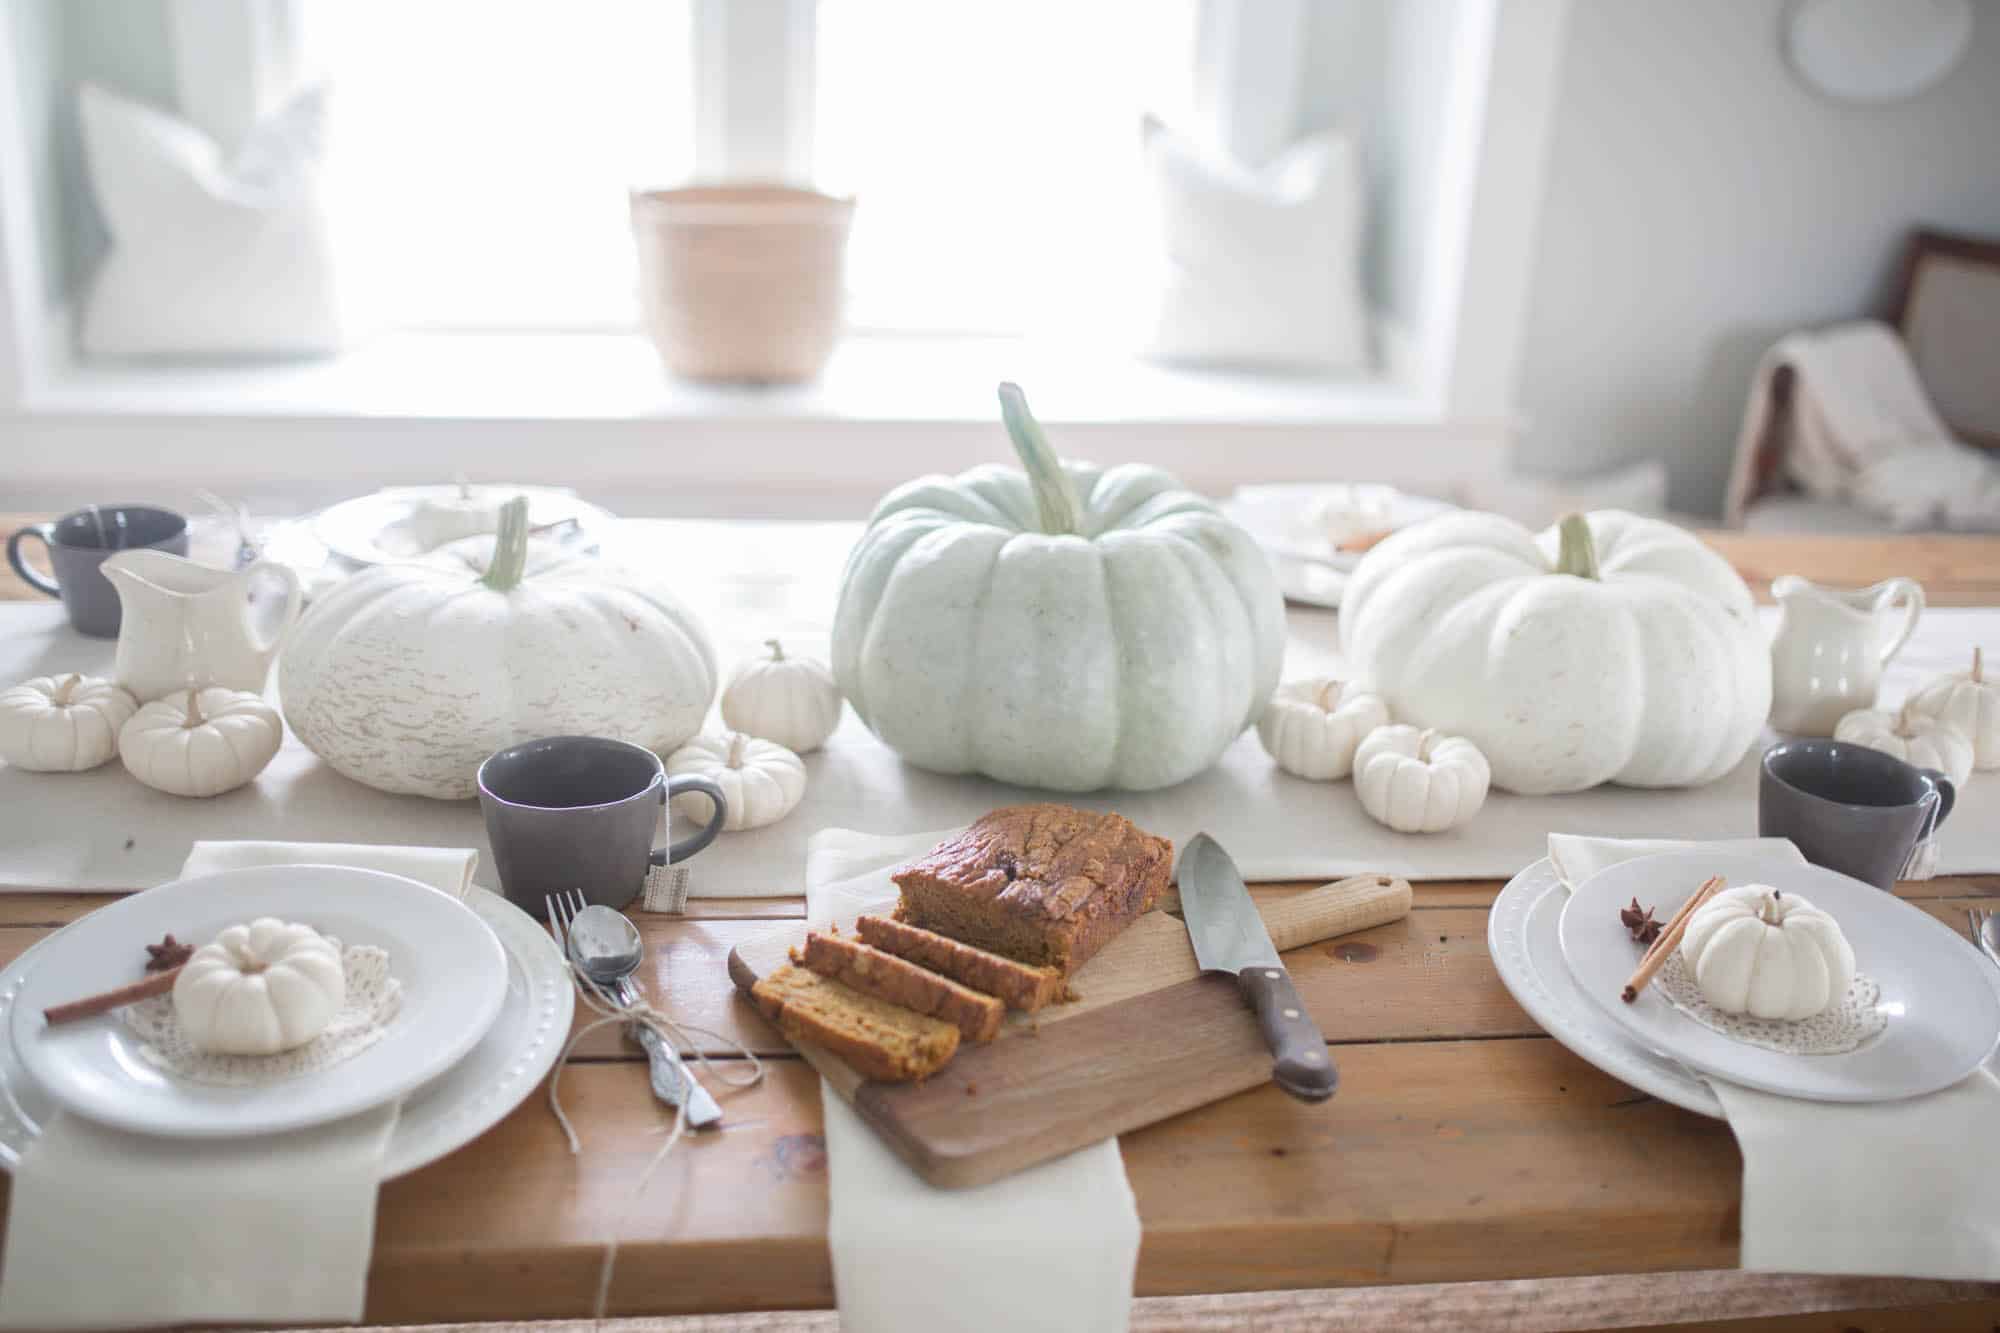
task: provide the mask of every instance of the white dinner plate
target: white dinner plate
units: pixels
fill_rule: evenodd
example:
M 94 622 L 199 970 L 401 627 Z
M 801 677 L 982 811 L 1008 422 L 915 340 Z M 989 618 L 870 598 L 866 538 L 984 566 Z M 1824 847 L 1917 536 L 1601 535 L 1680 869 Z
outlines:
M 1539 1026 L 1577 1056 L 1639 1091 L 1694 1112 L 1720 1120 L 1723 1107 L 1705 1082 L 1683 1065 L 1641 1045 L 1581 991 L 1562 957 L 1558 926 L 1569 894 L 1546 858 L 1522 870 L 1501 890 L 1488 916 L 1488 948 L 1498 974 L 1513 997 Z
M 450 504 L 462 494 L 456 485 L 389 488 L 337 503 L 320 512 L 311 522 L 313 534 L 334 556 L 360 567 L 411 559 L 426 553 L 427 545 L 415 539 L 407 528 L 412 517 L 424 502 Z M 608 511 L 582 500 L 568 489 L 548 487 L 482 485 L 474 489 L 482 496 L 528 496 L 530 524 L 538 527 L 574 521 L 576 528 L 558 540 L 580 551 L 595 550 L 614 520 Z
M 339 866 L 251 867 L 177 881 L 116 901 L 45 941 L 14 999 L 9 1021 L 12 1045 L 27 1073 L 57 1102 L 80 1115 L 130 1131 L 169 1137 L 231 1137 L 286 1131 L 334 1120 L 403 1096 L 449 1069 L 487 1033 L 507 996 L 508 961 L 493 930 L 462 902 L 426 885 L 386 873 Z M 146 946 L 168 933 L 194 944 L 206 943 L 227 925 L 262 915 L 303 922 L 350 945 L 374 945 L 388 951 L 390 973 L 402 986 L 401 1008 L 377 1043 L 329 1069 L 250 1088 L 204 1086 L 170 1076 L 143 1057 L 139 1042 L 115 1013 L 51 1028 L 41 1015 L 44 1008 L 129 983 L 139 976 Z
M 427 1166 L 479 1137 L 516 1108 L 542 1081 L 558 1057 L 572 1021 L 575 994 L 564 958 L 543 926 L 497 893 L 475 888 L 466 904 L 496 932 L 508 957 L 508 983 L 500 1015 L 479 1043 L 457 1065 L 407 1097 L 384 1154 L 382 1178 L 392 1179 Z M 41 1133 L 41 1124 L 58 1111 L 55 1103 L 22 1067 L 8 1042 L 0 1041 L 0 1167 L 10 1171 Z M 8 1024 L 14 999 L 53 936 L 36 943 L 0 973 L 0 1028 Z
M 1359 563 L 1363 553 L 1339 549 L 1315 519 L 1315 506 L 1340 487 L 1322 483 L 1274 483 L 1240 487 L 1220 505 L 1225 515 L 1251 534 L 1270 558 L 1284 597 L 1293 603 L 1337 610 L 1350 573 Z M 1402 493 L 1385 486 L 1363 487 L 1377 494 L 1384 507 L 1380 528 L 1393 531 L 1456 508 L 1447 502 Z
M 1804 1099 L 1841 1102 L 1891 1101 L 1921 1095 L 1955 1084 L 1985 1061 L 2000 1040 L 2000 999 L 1983 969 L 1992 966 L 1950 928 L 1894 895 L 1821 867 L 1702 852 L 1678 852 L 1646 857 L 1608 867 L 1575 889 L 1564 909 L 1559 928 L 1564 959 L 1583 992 L 1639 1041 L 1694 1068 L 1744 1086 Z M 1618 998 L 1640 955 L 1618 919 L 1618 910 L 1635 897 L 1665 922 L 1708 877 L 1722 874 L 1732 886 L 1761 883 L 1804 897 L 1836 919 L 1853 948 L 1858 970 L 1877 980 L 1889 1022 L 1882 1033 L 1851 1052 L 1826 1055 L 1789 1055 L 1744 1043 L 1697 1023 L 1650 986 L 1630 1005 Z

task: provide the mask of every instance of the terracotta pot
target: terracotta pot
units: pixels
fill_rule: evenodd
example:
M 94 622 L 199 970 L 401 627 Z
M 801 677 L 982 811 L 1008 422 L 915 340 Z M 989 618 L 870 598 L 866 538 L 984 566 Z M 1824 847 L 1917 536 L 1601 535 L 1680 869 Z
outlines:
M 638 259 L 641 306 L 647 330 L 669 370 L 694 380 L 785 382 L 812 379 L 825 366 L 840 331 L 843 310 L 845 250 L 855 201 L 803 189 L 766 185 L 735 185 L 634 192 L 629 201 Z

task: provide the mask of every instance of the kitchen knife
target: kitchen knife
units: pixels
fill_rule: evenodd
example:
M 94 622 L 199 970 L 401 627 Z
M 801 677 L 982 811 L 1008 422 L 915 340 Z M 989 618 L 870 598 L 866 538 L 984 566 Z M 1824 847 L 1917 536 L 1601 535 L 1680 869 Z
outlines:
M 1197 961 L 1203 970 L 1236 974 L 1241 992 L 1254 1009 L 1265 1039 L 1274 1056 L 1274 1080 L 1281 1089 L 1305 1101 L 1321 1101 L 1333 1095 L 1339 1078 L 1319 1028 L 1311 1018 L 1281 962 L 1237 868 L 1224 849 L 1205 833 L 1192 838 L 1182 853 L 1177 876 L 1182 909 Z

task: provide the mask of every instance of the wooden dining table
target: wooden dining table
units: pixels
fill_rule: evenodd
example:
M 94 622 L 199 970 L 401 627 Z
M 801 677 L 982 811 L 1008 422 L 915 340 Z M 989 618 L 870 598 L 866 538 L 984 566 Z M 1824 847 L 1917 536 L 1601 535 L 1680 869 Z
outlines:
M 1501 1328 L 1745 1327 L 1891 1330 L 2000 1328 L 2000 1285 L 1873 1278 L 1814 1278 L 1737 1272 L 1742 1165 L 1728 1126 L 1646 1096 L 1604 1074 L 1546 1035 L 1509 996 L 1486 949 L 1487 915 L 1501 881 L 1420 882 L 1406 920 L 1292 952 L 1285 960 L 1344 1072 L 1337 1099 L 1307 1106 L 1266 1085 L 1121 1137 L 1121 1148 L 1143 1226 L 1137 1294 L 1279 1293 L 1200 1307 L 1302 1311 L 1328 1322 L 1362 1312 L 1357 1326 Z M 727 1124 L 684 1141 L 642 1190 L 635 1188 L 668 1123 L 648 1087 L 640 1052 L 611 1030 L 591 1034 L 560 1082 L 582 1149 L 572 1156 L 542 1090 L 471 1146 L 382 1188 L 366 1310 L 371 1324 L 588 1317 L 606 1244 L 619 1243 L 610 1314 L 658 1314 L 826 1308 L 835 1300 L 827 1243 L 828 1181 L 818 1078 L 731 984 L 725 960 L 733 946 L 804 912 L 797 891 L 776 898 L 692 900 L 684 917 L 633 912 L 649 947 L 641 979 L 650 1000 L 682 1022 L 713 1030 L 759 1055 L 763 1078 L 740 1092 L 711 1077 Z M 2000 539 L 1964 537 L 1780 537 L 1704 533 L 1761 594 L 1779 572 L 1847 584 L 1912 574 L 1934 605 L 2000 606 Z M 845 524 L 701 524 L 703 571 L 735 603 L 777 622 L 829 617 Z M 0 963 L 109 899 L 104 893 L 0 892 Z M 1896 893 L 1963 934 L 1967 908 L 2000 899 L 2000 874 L 1903 883 Z M 744 1062 L 720 1046 L 707 1054 L 741 1072 Z M 1256 885 L 1260 897 L 1308 886 Z M 835 552 L 802 569 L 803 550 Z M 33 595 L 5 582 L 0 597 Z

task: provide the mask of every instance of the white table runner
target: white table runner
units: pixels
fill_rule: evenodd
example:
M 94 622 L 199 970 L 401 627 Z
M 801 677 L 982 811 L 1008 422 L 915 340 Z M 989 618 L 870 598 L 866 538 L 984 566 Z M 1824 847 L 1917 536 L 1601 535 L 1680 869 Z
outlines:
M 1741 837 L 1756 834 L 1756 753 L 1717 784 L 1677 792 L 1609 787 L 1562 797 L 1494 796 L 1471 824 L 1442 835 L 1405 836 L 1378 826 L 1359 809 L 1349 783 L 1315 784 L 1281 774 L 1247 732 L 1211 771 L 1166 791 L 1076 798 L 1076 804 L 1119 810 L 1143 827 L 1181 842 L 1205 830 L 1228 847 L 1250 880 L 1324 879 L 1380 871 L 1416 880 L 1505 877 L 1543 856 L 1549 832 L 1696 839 Z M 84 774 L 27 774 L 0 763 L 0 887 L 122 888 L 171 880 L 196 839 L 281 839 L 488 848 L 477 804 L 386 796 L 339 777 L 288 735 L 285 747 L 255 784 L 207 801 L 177 798 L 143 787 L 115 762 Z M 995 806 L 1047 796 L 978 779 L 941 777 L 906 766 L 849 713 L 825 750 L 807 757 L 809 786 L 794 814 L 766 829 L 727 835 L 691 863 L 693 896 L 785 896 L 801 894 L 808 837 L 830 826 L 880 834 L 962 825 Z M 113 645 L 70 632 L 57 605 L 0 605 L 0 684 L 65 671 L 108 672 Z M 1933 609 L 1886 674 L 1882 698 L 1893 702 L 1938 673 L 1965 668 L 1976 641 L 2000 653 L 2000 609 Z M 2000 872 L 2000 773 L 1968 782 L 1941 839 L 1939 873 Z M 1337 669 L 1337 633 L 1332 613 L 1292 611 L 1287 675 Z M 798 651 L 824 654 L 826 645 L 799 639 Z

